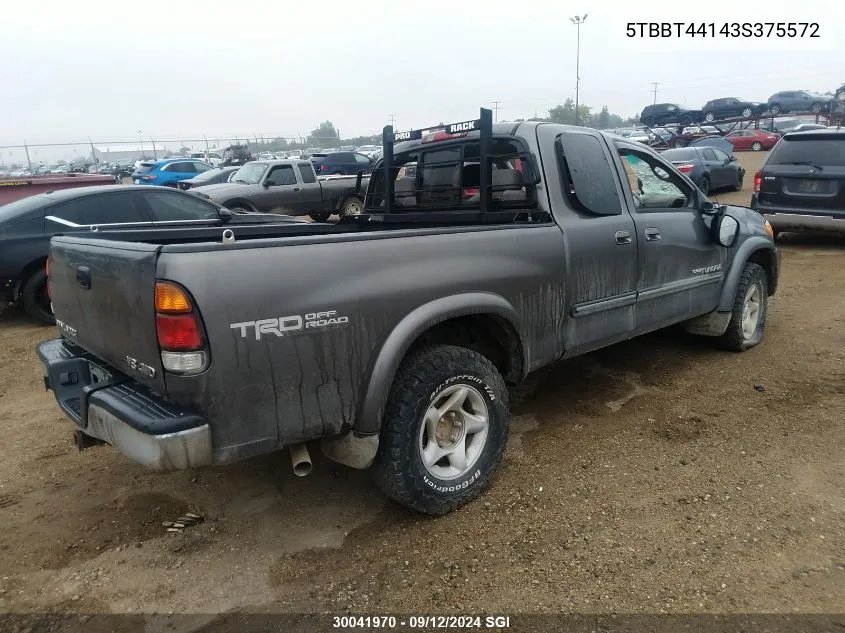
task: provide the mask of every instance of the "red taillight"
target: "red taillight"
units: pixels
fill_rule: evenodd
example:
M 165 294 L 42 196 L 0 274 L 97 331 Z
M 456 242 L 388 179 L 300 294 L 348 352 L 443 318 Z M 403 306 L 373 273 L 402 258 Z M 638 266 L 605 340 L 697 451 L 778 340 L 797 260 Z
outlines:
M 199 323 L 195 314 L 188 314 L 174 315 L 156 314 L 156 325 L 158 342 L 161 349 L 169 351 L 194 351 L 202 349 L 203 341 Z
M 321 164 L 320 167 L 320 172 L 327 172 L 328 170 L 328 165 L 326 164 Z
M 463 197 L 466 198 L 470 198 L 480 193 L 480 189 L 478 188 L 464 188 L 463 191 Z
M 467 132 L 463 132 L 451 134 L 447 132 L 441 130 L 425 135 L 421 140 L 422 143 L 427 143 L 440 141 L 464 137 L 467 135 Z
M 759 193 L 760 191 L 762 180 L 762 172 L 758 170 L 755 174 L 754 178 L 753 193 Z
M 677 168 L 681 173 L 687 174 L 693 171 L 696 165 L 692 164 L 681 164 L 683 165 L 678 165 Z

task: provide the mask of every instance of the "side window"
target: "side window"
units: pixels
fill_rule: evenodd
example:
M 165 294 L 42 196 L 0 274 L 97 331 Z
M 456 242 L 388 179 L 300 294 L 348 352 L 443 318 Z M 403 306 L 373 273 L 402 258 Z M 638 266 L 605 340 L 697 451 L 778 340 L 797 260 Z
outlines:
M 622 206 L 618 196 L 618 190 L 613 175 L 614 171 L 598 138 L 588 134 L 578 133 L 567 133 L 558 137 L 557 143 L 560 175 L 564 192 L 576 207 L 596 215 L 622 215 Z
M 176 192 L 158 191 L 145 191 L 143 197 L 151 209 L 156 221 L 177 221 L 211 219 L 219 218 L 219 214 L 216 208 L 188 194 L 181 194 Z
M 196 165 L 199 163 L 189 162 L 182 162 L 175 165 L 179 168 L 175 171 L 182 173 L 192 174 L 197 172 Z
M 361 154 L 354 154 L 355 161 L 360 164 L 369 164 L 371 160 L 367 157 Z
M 204 163 L 200 162 L 195 162 L 197 163 L 193 163 L 194 168 L 197 173 L 202 173 L 212 169 L 212 167 Z
M 685 208 L 693 201 L 693 190 L 676 174 L 666 169 L 662 163 L 654 156 L 626 148 L 619 148 L 619 154 L 627 174 L 627 181 L 631 189 L 637 211 L 662 210 L 669 208 Z
M 49 214 L 83 225 L 122 223 L 147 221 L 138 205 L 134 194 L 129 192 L 118 192 L 105 194 L 88 196 L 54 207 Z
M 712 161 L 716 161 L 717 159 L 715 152 L 712 148 L 705 148 L 700 150 L 702 155 L 705 160 Z
M 282 165 L 272 168 L 267 178 L 268 182 L 273 185 L 296 185 L 296 177 L 292 165 Z
M 421 159 L 422 169 L 419 197 L 419 204 L 441 204 L 454 205 L 460 202 L 460 193 L 458 186 L 460 182 L 461 156 L 460 148 L 454 148 L 424 152 Z
M 725 161 L 730 159 L 729 155 L 720 150 L 716 148 L 712 148 L 714 149 L 712 150 L 716 157 L 716 160 L 724 162 Z
M 314 171 L 313 166 L 301 162 L 298 166 L 303 182 L 307 184 L 316 182 L 316 177 Z

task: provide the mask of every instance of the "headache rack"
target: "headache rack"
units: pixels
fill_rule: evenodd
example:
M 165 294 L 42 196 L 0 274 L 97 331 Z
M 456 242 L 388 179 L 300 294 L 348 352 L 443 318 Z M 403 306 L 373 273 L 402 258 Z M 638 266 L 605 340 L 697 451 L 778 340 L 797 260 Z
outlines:
M 536 187 L 539 171 L 533 156 L 517 138 L 496 138 L 499 149 L 494 151 L 492 110 L 481 108 L 479 118 L 396 133 L 391 125 L 383 127 L 383 156 L 371 176 L 362 215 L 344 217 L 342 222 L 429 223 L 462 223 L 532 221 L 547 219 L 548 214 L 536 209 Z M 421 162 L 397 162 L 396 144 L 419 141 L 400 148 L 400 155 L 406 157 L 416 154 Z M 404 189 L 398 197 L 396 188 L 401 179 Z M 429 157 L 435 154 L 447 156 L 436 160 Z

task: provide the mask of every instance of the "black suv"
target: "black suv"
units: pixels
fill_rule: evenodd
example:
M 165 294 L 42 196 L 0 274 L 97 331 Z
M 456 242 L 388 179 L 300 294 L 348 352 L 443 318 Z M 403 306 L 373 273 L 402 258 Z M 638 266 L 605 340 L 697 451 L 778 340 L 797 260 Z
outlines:
M 733 97 L 715 99 L 707 102 L 702 109 L 705 121 L 710 122 L 716 121 L 722 119 L 745 117 L 746 118 L 761 114 L 767 110 L 767 104 L 746 101 Z
M 838 233 L 845 235 L 845 130 L 824 129 L 787 133 L 771 151 L 761 170 L 756 173 L 751 206 L 763 214 L 776 232 L 787 231 L 819 230 Z
M 223 149 L 221 167 L 236 166 L 241 166 L 246 163 L 252 161 L 253 157 L 249 148 L 245 145 L 233 145 Z
M 681 107 L 676 104 L 668 103 L 663 103 L 646 106 L 642 111 L 640 118 L 640 122 L 649 127 L 668 124 L 675 123 L 685 126 L 701 122 L 702 118 L 702 112 L 698 110 L 688 110 Z

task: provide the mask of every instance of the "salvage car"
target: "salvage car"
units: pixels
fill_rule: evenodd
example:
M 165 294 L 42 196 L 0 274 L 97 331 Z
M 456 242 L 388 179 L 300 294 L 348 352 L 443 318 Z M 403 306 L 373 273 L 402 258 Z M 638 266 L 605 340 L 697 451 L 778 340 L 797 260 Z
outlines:
M 804 90 L 797 90 L 795 91 L 782 91 L 774 94 L 768 99 L 767 106 L 769 111 L 776 116 L 783 113 L 796 112 L 810 112 L 819 113 L 829 110 L 832 99 L 832 97 Z
M 82 188 L 53 191 L 32 196 L 0 207 L 0 308 L 19 303 L 30 317 L 42 323 L 52 324 L 54 319 L 47 291 L 45 265 L 51 236 L 59 234 L 99 229 L 116 225 L 151 228 L 185 223 L 214 226 L 283 220 L 284 216 L 243 216 L 171 189 L 131 186 L 91 186 Z
M 644 125 L 650 128 L 656 125 L 663 125 L 672 123 L 676 123 L 683 126 L 687 126 L 702 121 L 702 112 L 698 110 L 690 110 L 673 103 L 662 103 L 645 106 L 642 111 L 640 117 L 640 122 Z
M 733 131 L 725 135 L 725 139 L 729 141 L 735 150 L 746 150 L 759 151 L 771 149 L 780 140 L 780 135 L 763 130 L 755 129 L 747 129 Z
M 817 231 L 845 234 L 845 130 L 823 129 L 787 133 L 770 153 L 762 167 L 755 175 L 751 207 L 758 210 L 771 224 L 776 234 L 782 231 L 792 232 Z
M 670 161 L 682 173 L 688 176 L 698 187 L 704 195 L 719 189 L 729 188 L 734 191 L 742 191 L 745 170 L 738 162 L 734 155 L 726 153 L 724 148 L 695 144 L 684 148 L 670 149 L 662 152 L 662 157 Z M 710 139 L 700 139 L 705 141 Z
M 715 99 L 707 102 L 702 108 L 703 117 L 706 122 L 711 122 L 723 119 L 739 118 L 740 117 L 748 118 L 761 114 L 767 110 L 767 104 L 762 104 L 758 102 L 751 102 L 733 97 Z
M 308 215 L 316 221 L 326 221 L 333 212 L 342 215 L 354 215 L 360 213 L 364 196 L 357 190 L 355 176 L 319 181 L 311 163 L 303 160 L 276 160 L 271 161 L 253 161 L 240 168 L 227 183 L 194 187 L 188 192 L 233 210 L 245 212 L 268 212 L 276 210 L 293 216 Z
M 182 190 L 187 190 L 195 187 L 228 182 L 232 177 L 240 168 L 235 166 L 210 169 L 191 178 L 179 181 L 178 188 Z
M 235 226 L 229 239 L 208 229 L 206 239 L 172 237 L 122 242 L 60 235 L 52 240 L 49 277 L 60 336 L 37 346 L 47 385 L 78 433 L 107 442 L 133 459 L 154 469 L 177 469 L 227 463 L 290 446 L 295 474 L 310 471 L 309 440 L 319 440 L 329 458 L 355 468 L 371 468 L 376 483 L 388 497 L 419 512 L 439 515 L 472 500 L 491 482 L 507 443 L 509 419 L 508 388 L 542 366 L 678 323 L 729 350 L 744 351 L 763 341 L 768 299 L 778 288 L 779 258 L 768 223 L 755 210 L 714 204 L 666 160 L 646 146 L 595 130 L 546 122 L 492 123 L 492 110 L 482 109 L 479 119 L 447 125 L 437 134 L 384 130 L 385 155 L 368 184 L 363 214 L 334 224 L 283 226 L 273 238 L 253 239 Z M 414 161 L 415 177 L 397 178 L 400 167 Z

